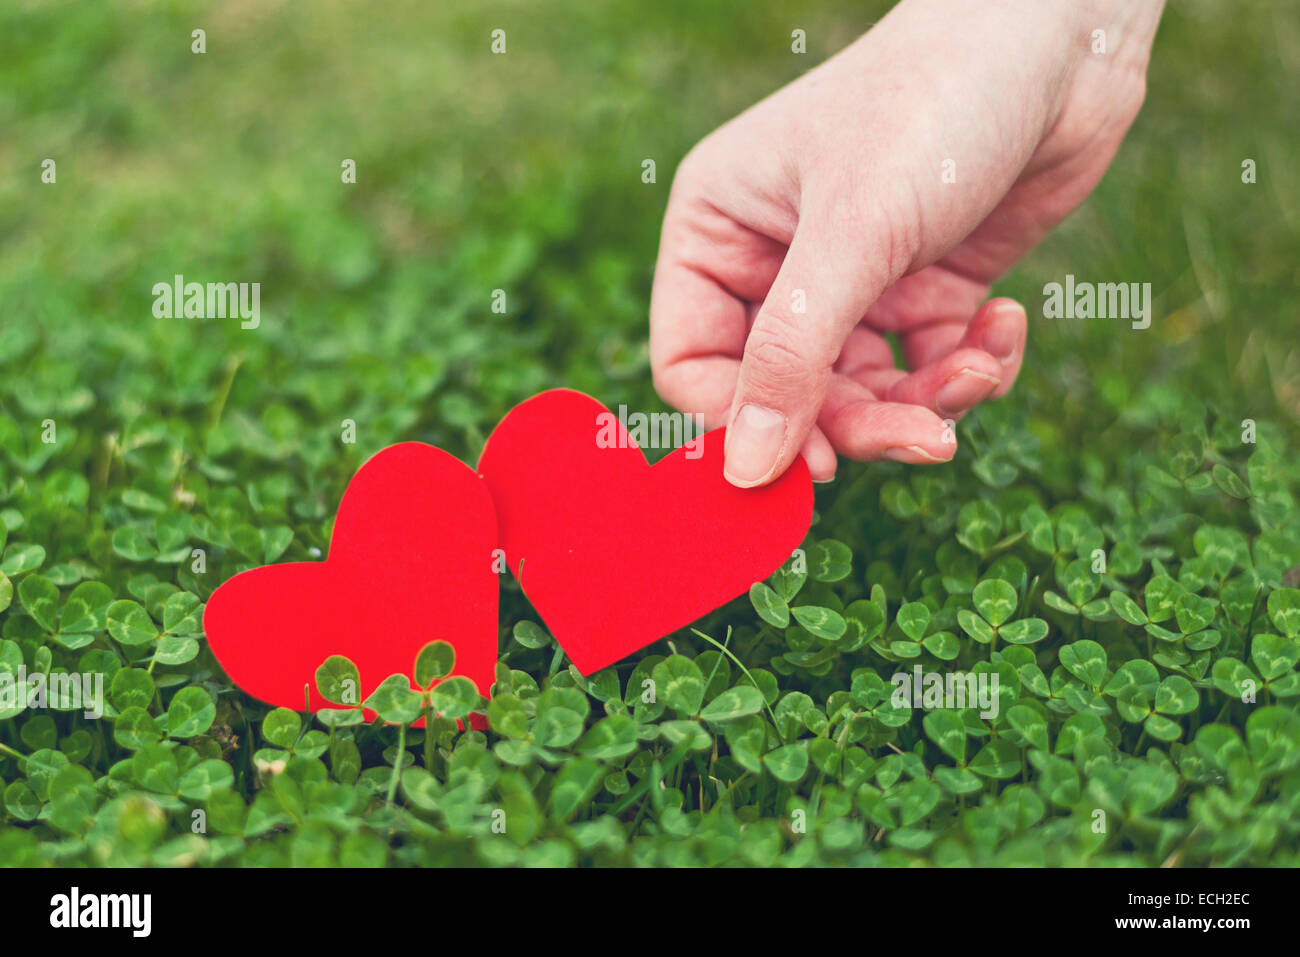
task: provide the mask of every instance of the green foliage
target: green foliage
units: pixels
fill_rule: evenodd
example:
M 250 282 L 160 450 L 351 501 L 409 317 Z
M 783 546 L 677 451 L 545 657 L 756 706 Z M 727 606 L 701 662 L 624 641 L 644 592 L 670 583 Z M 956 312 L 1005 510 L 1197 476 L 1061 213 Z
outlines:
M 955 462 L 933 469 L 842 463 L 836 483 L 818 489 L 816 523 L 801 553 L 739 600 L 617 665 L 585 678 L 572 669 L 512 578 L 503 577 L 501 658 L 492 690 L 455 678 L 449 645 L 426 647 L 401 675 L 360 675 L 341 649 L 314 676 L 330 707 L 312 716 L 252 700 L 226 679 L 201 634 L 202 605 L 221 580 L 260 563 L 320 559 L 346 482 L 366 456 L 400 439 L 433 442 L 472 463 L 499 416 L 539 388 L 565 384 L 635 409 L 657 410 L 643 342 L 650 279 L 672 166 L 701 135 L 834 51 L 881 16 L 885 3 L 815 2 L 803 12 L 810 54 L 789 55 L 787 10 L 770 0 L 735 9 L 675 1 L 640 8 L 632 31 L 615 8 L 515 9 L 508 63 L 487 53 L 487 24 L 444 5 L 314 6 L 307 36 L 291 4 L 261 11 L 257 30 L 208 29 L 223 69 L 205 69 L 187 47 L 194 12 L 165 4 L 0 7 L 6 141 L 31 147 L 0 154 L 6 242 L 0 256 L 0 675 L 102 675 L 104 713 L 0 704 L 0 862 L 24 865 L 787 865 L 838 864 L 1300 864 L 1300 532 L 1293 318 L 1300 231 L 1278 227 L 1298 206 L 1273 105 L 1293 94 L 1294 36 L 1263 17 L 1221 18 L 1172 4 L 1160 29 L 1146 109 L 1095 196 L 997 289 L 1030 305 L 1030 348 L 1015 392 L 961 420 Z M 1065 276 L 1153 282 L 1153 327 L 1039 318 L 1042 283 Z M 180 271 L 195 280 L 261 281 L 263 325 L 152 317 L 148 289 Z M 999 676 L 997 715 L 897 703 L 892 676 L 914 669 Z M 359 144 L 357 185 L 339 184 L 338 143 Z M 1214 143 L 1249 143 L 1261 180 L 1239 183 L 1240 156 Z M 35 156 L 58 159 L 58 184 L 39 186 Z M 1233 62 L 1232 75 L 1205 83 L 1204 62 Z M 642 154 L 657 159 L 658 183 L 640 182 Z M 505 316 L 489 311 L 496 288 L 508 292 Z M 367 65 L 339 83 L 339 62 Z

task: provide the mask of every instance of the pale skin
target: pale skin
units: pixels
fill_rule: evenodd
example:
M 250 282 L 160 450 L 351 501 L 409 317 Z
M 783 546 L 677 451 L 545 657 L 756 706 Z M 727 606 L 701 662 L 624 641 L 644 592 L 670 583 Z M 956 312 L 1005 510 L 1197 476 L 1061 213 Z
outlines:
M 716 426 L 727 425 L 725 475 L 734 484 L 746 488 L 774 482 L 801 453 L 815 481 L 832 480 L 839 457 L 927 464 L 949 461 L 957 449 L 952 424 L 977 403 L 1005 395 L 1020 369 L 1026 340 L 1026 310 L 1012 299 L 989 299 L 990 286 L 1087 197 L 1108 167 L 1144 99 L 1146 67 L 1164 0 L 904 0 L 857 42 L 708 135 L 679 164 L 666 210 L 651 299 L 650 352 L 656 388 L 665 401 Z M 897 333 L 908 368 L 897 368 L 884 332 Z M 1096 30 L 1104 30 L 1105 52 L 1095 52 Z

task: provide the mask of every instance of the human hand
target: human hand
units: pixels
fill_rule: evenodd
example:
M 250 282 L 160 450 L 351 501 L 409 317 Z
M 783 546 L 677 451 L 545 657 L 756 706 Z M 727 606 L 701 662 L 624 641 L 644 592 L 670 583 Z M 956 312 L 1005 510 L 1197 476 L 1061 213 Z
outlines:
M 1006 393 L 1020 369 L 1026 334 L 1026 310 L 1008 298 L 985 302 L 991 284 L 1085 198 L 1107 168 L 1145 96 L 1145 69 L 1164 0 L 904 0 L 857 42 L 707 136 L 677 169 L 664 220 L 651 301 L 650 350 L 656 388 L 664 399 L 684 411 L 702 413 L 709 428 L 726 424 L 726 478 L 742 488 L 772 482 L 802 452 L 816 481 L 834 477 L 837 453 L 859 461 L 885 458 L 916 464 L 946 461 L 956 452 L 950 423 L 979 402 Z M 911 372 L 897 368 L 885 333 L 896 333 Z M 1106 53 L 1094 53 L 1095 30 L 1105 30 Z

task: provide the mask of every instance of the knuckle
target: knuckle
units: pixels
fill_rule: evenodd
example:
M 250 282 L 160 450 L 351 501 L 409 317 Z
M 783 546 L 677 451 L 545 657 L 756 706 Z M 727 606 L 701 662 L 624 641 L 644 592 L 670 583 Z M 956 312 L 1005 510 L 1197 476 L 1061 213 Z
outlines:
M 770 387 L 781 388 L 803 385 L 816 370 L 796 344 L 797 340 L 788 323 L 769 323 L 763 329 L 756 328 L 750 337 L 746 351 L 754 369 L 761 375 Z
M 711 175 L 710 170 L 715 164 L 712 158 L 711 136 L 696 143 L 679 162 L 674 172 L 669 195 L 675 195 L 682 198 L 700 192 L 710 180 Z
M 1132 125 L 1144 104 L 1147 94 L 1147 78 L 1144 70 L 1134 77 L 1128 107 L 1124 115 L 1126 122 L 1126 127 Z

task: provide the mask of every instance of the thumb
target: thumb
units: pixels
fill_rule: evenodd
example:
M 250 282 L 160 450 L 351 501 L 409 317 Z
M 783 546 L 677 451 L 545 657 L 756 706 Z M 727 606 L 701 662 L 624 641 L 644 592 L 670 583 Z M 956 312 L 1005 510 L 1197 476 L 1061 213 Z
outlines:
M 875 276 L 868 257 L 849 253 L 836 228 L 815 228 L 804 219 L 796 231 L 785 258 L 748 335 L 726 431 L 724 475 L 729 482 L 743 488 L 768 484 L 784 473 L 804 445 L 818 417 L 836 361 L 848 335 L 885 285 L 884 277 Z

